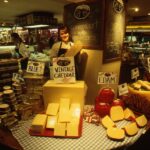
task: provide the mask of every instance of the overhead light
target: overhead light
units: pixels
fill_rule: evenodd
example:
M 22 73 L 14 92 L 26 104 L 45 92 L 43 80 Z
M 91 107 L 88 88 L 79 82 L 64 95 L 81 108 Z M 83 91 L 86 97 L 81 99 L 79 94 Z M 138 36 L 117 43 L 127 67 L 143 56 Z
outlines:
M 45 24 L 41 24 L 37 25 L 32 25 L 24 26 L 24 28 L 38 28 L 49 27 L 49 25 Z
M 8 3 L 8 0 L 4 0 L 4 3 Z
M 149 16 L 150 16 L 150 13 L 146 14 Z
M 134 11 L 137 12 L 139 11 L 139 8 L 134 8 Z

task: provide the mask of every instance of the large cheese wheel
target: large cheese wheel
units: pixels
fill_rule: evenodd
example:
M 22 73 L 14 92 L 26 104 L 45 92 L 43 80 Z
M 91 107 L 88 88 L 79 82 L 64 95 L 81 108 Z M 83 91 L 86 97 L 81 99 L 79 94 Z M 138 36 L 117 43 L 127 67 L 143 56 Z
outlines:
M 125 131 L 128 136 L 132 136 L 137 134 L 139 129 L 136 124 L 135 122 L 128 124 L 124 127 Z
M 110 110 L 110 116 L 113 121 L 119 121 L 124 119 L 124 112 L 122 107 L 120 106 L 112 106 Z
M 125 137 L 125 131 L 122 129 L 120 129 L 115 127 L 111 127 L 107 129 L 107 135 L 110 139 L 117 140 L 123 140 Z
M 115 124 L 107 114 L 105 117 L 103 117 L 101 121 L 103 126 L 106 128 L 112 127 L 116 125 Z

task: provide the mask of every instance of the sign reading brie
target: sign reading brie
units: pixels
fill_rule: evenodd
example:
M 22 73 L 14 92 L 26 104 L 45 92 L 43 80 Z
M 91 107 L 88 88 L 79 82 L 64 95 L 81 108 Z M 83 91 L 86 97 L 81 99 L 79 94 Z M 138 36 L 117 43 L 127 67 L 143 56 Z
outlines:
M 32 73 L 42 75 L 44 74 L 45 63 L 43 62 L 42 62 L 28 61 L 27 70 L 26 70 L 28 73 Z
M 99 72 L 98 77 L 98 84 L 116 84 L 117 82 L 117 74 L 112 72 Z
M 54 81 L 56 81 L 58 83 L 74 83 L 76 81 L 75 74 L 75 70 L 74 57 L 56 57 L 58 58 L 53 58 L 53 75 Z

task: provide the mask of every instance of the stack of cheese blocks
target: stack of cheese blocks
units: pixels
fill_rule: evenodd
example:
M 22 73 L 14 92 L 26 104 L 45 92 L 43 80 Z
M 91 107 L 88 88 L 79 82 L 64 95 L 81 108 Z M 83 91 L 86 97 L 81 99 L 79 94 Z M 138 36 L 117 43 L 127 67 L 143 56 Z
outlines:
M 60 103 L 49 103 L 47 107 L 46 114 L 37 114 L 33 120 L 31 128 L 31 131 L 34 132 L 42 133 L 45 129 L 49 129 L 53 130 L 54 136 L 62 136 L 60 137 L 69 136 L 75 137 L 79 135 L 79 127 L 81 112 L 80 104 L 78 103 L 70 103 L 70 99 L 68 98 L 61 98 L 60 101 Z
M 123 140 L 125 137 L 125 135 L 129 136 L 133 136 L 137 134 L 140 128 L 144 127 L 147 123 L 148 122 L 146 117 L 144 116 L 146 115 L 140 115 L 142 116 L 135 117 L 135 115 L 131 109 L 127 108 L 124 111 L 123 108 L 120 106 L 112 106 L 110 110 L 110 116 L 106 115 L 107 116 L 103 117 L 101 121 L 103 126 L 107 129 L 106 132 L 107 132 L 107 136 L 111 139 L 116 140 Z M 116 122 L 123 120 L 125 120 L 130 121 L 125 126 L 121 128 L 117 127 Z

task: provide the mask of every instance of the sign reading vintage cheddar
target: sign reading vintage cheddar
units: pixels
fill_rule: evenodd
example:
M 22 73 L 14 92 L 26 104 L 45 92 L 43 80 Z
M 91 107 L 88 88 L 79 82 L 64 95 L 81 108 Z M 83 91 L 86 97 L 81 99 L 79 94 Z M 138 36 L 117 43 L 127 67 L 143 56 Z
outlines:
M 75 74 L 75 70 L 74 57 L 56 57 L 58 58 L 53 58 L 53 77 L 55 82 L 60 83 L 72 83 L 76 82 Z

